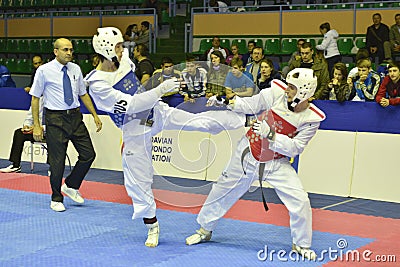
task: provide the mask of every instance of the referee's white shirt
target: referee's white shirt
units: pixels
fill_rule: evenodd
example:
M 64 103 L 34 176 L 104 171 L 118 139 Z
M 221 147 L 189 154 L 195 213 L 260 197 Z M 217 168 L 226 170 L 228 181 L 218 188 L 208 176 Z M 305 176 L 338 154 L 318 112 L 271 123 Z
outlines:
M 66 110 L 76 108 L 80 106 L 79 97 L 87 93 L 86 87 L 83 81 L 83 76 L 80 67 L 76 64 L 69 62 L 66 65 L 68 70 L 67 73 L 70 79 L 73 93 L 73 102 L 70 107 L 64 102 L 63 79 L 63 73 L 62 69 L 64 66 L 55 59 L 41 66 L 37 69 L 30 92 L 30 95 L 40 98 L 43 94 L 43 104 L 45 108 L 52 110 Z

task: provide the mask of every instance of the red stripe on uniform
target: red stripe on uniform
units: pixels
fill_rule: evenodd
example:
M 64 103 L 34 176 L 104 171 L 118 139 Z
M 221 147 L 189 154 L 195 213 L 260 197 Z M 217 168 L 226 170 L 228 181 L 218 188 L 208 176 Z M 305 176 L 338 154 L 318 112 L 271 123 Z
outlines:
M 282 84 L 276 81 L 273 81 L 274 85 L 275 84 L 284 90 L 286 90 L 286 87 Z
M 309 108 L 322 118 L 324 118 L 326 117 L 313 107 L 312 106 Z

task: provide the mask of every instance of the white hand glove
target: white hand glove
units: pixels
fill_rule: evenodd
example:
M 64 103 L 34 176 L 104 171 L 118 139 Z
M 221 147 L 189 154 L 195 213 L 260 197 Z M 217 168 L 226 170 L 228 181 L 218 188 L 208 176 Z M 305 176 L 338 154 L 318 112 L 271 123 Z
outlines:
M 180 80 L 179 82 L 177 78 L 174 78 L 166 80 L 165 81 L 160 84 L 160 85 L 155 88 L 159 90 L 160 90 L 161 94 L 164 95 L 166 93 L 174 91 L 179 92 L 180 84 Z
M 256 121 L 253 125 L 252 127 L 255 133 L 259 135 L 263 138 L 267 138 L 272 139 L 269 137 L 271 130 L 271 129 L 267 122 L 264 120 L 262 121 Z
M 208 99 L 208 100 L 206 104 L 206 106 L 218 106 L 216 107 L 224 106 L 225 104 L 224 99 L 223 99 L 220 97 L 214 95 L 212 96 Z

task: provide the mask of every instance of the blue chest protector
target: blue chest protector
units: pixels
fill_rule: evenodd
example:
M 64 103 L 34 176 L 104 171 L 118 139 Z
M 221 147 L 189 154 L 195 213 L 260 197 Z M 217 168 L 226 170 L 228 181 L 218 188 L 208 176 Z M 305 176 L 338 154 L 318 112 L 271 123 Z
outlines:
M 117 90 L 127 94 L 132 95 L 139 93 L 145 92 L 146 90 L 141 84 L 132 70 L 130 70 L 124 77 L 112 87 Z M 109 113 L 110 118 L 111 118 L 117 127 L 122 128 L 123 124 L 130 121 L 134 119 L 147 120 L 151 119 L 153 115 L 153 110 L 148 110 L 138 113 L 133 114 L 129 113 L 129 108 L 125 107 L 127 108 L 122 108 L 119 112 L 116 108 L 115 113 Z

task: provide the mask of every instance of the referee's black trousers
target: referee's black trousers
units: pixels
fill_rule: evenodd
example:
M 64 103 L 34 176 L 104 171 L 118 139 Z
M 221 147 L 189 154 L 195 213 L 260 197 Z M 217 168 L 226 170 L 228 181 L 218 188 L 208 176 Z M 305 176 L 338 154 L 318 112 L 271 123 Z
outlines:
M 95 158 L 95 153 L 89 133 L 83 121 L 83 116 L 78 107 L 77 109 L 65 111 L 54 111 L 46 109 L 45 117 L 46 125 L 46 137 L 48 152 L 48 162 L 50 166 L 51 175 L 50 176 L 50 182 L 52 190 L 52 201 L 63 202 L 63 196 L 61 193 L 62 180 L 65 166 L 66 153 L 69 141 L 71 141 L 79 155 L 76 163 L 70 174 L 66 177 L 65 182 L 67 186 L 75 189 L 79 189 L 85 176 L 89 170 L 91 165 Z

